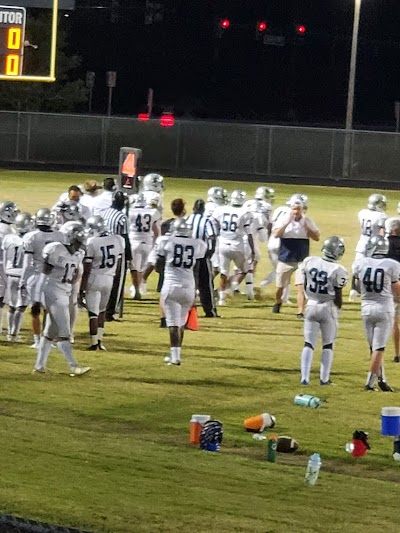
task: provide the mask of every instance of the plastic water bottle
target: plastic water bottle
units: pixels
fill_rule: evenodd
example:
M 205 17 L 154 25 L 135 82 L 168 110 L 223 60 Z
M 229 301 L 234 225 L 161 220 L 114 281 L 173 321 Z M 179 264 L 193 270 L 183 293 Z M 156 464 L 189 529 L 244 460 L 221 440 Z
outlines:
M 310 456 L 307 467 L 305 478 L 305 484 L 310 485 L 315 485 L 318 478 L 321 465 L 320 454 L 315 453 Z
M 322 402 L 318 397 L 306 394 L 297 394 L 295 397 L 294 401 L 296 405 L 303 406 L 311 407 L 312 408 L 316 408 L 320 406 Z

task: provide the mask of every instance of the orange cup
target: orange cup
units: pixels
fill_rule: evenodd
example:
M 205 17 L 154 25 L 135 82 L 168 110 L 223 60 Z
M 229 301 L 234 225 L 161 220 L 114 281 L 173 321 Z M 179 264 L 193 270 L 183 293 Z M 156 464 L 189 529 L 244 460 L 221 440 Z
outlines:
M 190 435 L 189 440 L 190 444 L 196 445 L 200 444 L 200 438 L 201 432 L 205 423 L 212 418 L 208 415 L 193 414 L 190 423 Z

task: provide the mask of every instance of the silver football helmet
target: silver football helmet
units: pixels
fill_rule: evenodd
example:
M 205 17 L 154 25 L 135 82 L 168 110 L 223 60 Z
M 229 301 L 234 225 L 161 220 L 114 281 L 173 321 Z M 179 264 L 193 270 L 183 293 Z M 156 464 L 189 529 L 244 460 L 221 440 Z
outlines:
M 376 257 L 387 256 L 389 251 L 389 241 L 387 237 L 383 236 L 374 236 L 369 239 L 366 245 L 365 250 L 365 255 L 368 257 Z
M 108 228 L 103 218 L 99 215 L 95 215 L 88 218 L 86 222 L 86 232 L 87 236 L 94 236 L 103 235 L 108 233 Z
M 387 204 L 387 200 L 386 196 L 383 195 L 378 193 L 373 193 L 375 194 L 370 195 L 368 199 L 368 203 L 367 205 L 368 209 L 370 209 L 376 211 L 385 211 L 386 209 Z
M 222 187 L 218 186 L 214 186 L 209 189 L 207 193 L 207 201 L 215 203 L 217 205 L 225 205 L 227 200 L 227 190 Z
M 323 243 L 321 250 L 322 252 L 323 258 L 329 261 L 336 261 L 340 260 L 343 255 L 345 251 L 345 247 L 344 242 L 342 238 L 337 236 L 331 236 L 326 239 Z
M 47 208 L 40 208 L 36 213 L 34 218 L 36 227 L 41 226 L 46 226 L 50 227 L 54 225 L 55 219 L 54 213 L 49 209 Z
M 0 221 L 6 223 L 10 224 L 14 223 L 17 215 L 18 215 L 19 211 L 19 210 L 14 202 L 10 201 L 5 201 L 0 203 Z
M 231 206 L 240 207 L 245 203 L 246 199 L 246 192 L 242 190 L 235 189 L 231 194 L 230 199 L 230 204 Z
M 23 235 L 33 230 L 34 222 L 32 217 L 30 213 L 26 212 L 20 212 L 16 217 L 15 221 L 14 226 L 18 234 L 19 235 Z
M 59 230 L 62 234 L 63 238 L 63 244 L 70 245 L 77 241 L 81 243 L 85 242 L 85 229 L 82 223 L 74 221 L 68 221 L 61 226 Z
M 172 235 L 177 236 L 184 237 L 188 237 L 192 236 L 192 225 L 188 224 L 186 220 L 182 218 L 178 218 L 173 224 L 172 229 Z
M 144 176 L 143 181 L 143 190 L 146 191 L 152 191 L 160 193 L 163 191 L 164 187 L 164 177 L 156 173 L 151 173 Z
M 59 213 L 64 221 L 76 221 L 80 219 L 81 213 L 78 205 L 75 201 L 67 200 L 56 205 L 55 209 L 57 213 Z
M 143 193 L 139 193 L 134 203 L 134 207 L 144 208 L 146 205 L 146 199 Z
M 257 200 L 270 202 L 268 203 L 273 204 L 275 199 L 275 191 L 274 189 L 267 186 L 261 186 L 256 189 L 255 196 L 253 197 Z

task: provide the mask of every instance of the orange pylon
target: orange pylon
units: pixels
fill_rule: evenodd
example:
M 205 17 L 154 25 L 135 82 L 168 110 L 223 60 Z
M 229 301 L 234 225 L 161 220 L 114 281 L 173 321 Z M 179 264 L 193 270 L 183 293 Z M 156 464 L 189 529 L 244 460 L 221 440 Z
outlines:
M 188 329 L 194 331 L 198 331 L 199 329 L 197 310 L 196 306 L 192 306 L 187 316 L 186 325 L 186 329 Z

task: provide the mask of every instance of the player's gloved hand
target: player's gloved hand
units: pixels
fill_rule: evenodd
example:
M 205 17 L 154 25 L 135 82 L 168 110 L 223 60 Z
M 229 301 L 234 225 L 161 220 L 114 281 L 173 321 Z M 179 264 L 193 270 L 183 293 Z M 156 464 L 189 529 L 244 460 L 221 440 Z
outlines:
M 81 291 L 78 296 L 78 306 L 81 308 L 87 308 L 86 300 L 86 296 L 84 291 Z
M 27 289 L 25 285 L 21 285 L 19 288 L 19 291 L 21 299 L 23 300 L 27 298 Z

